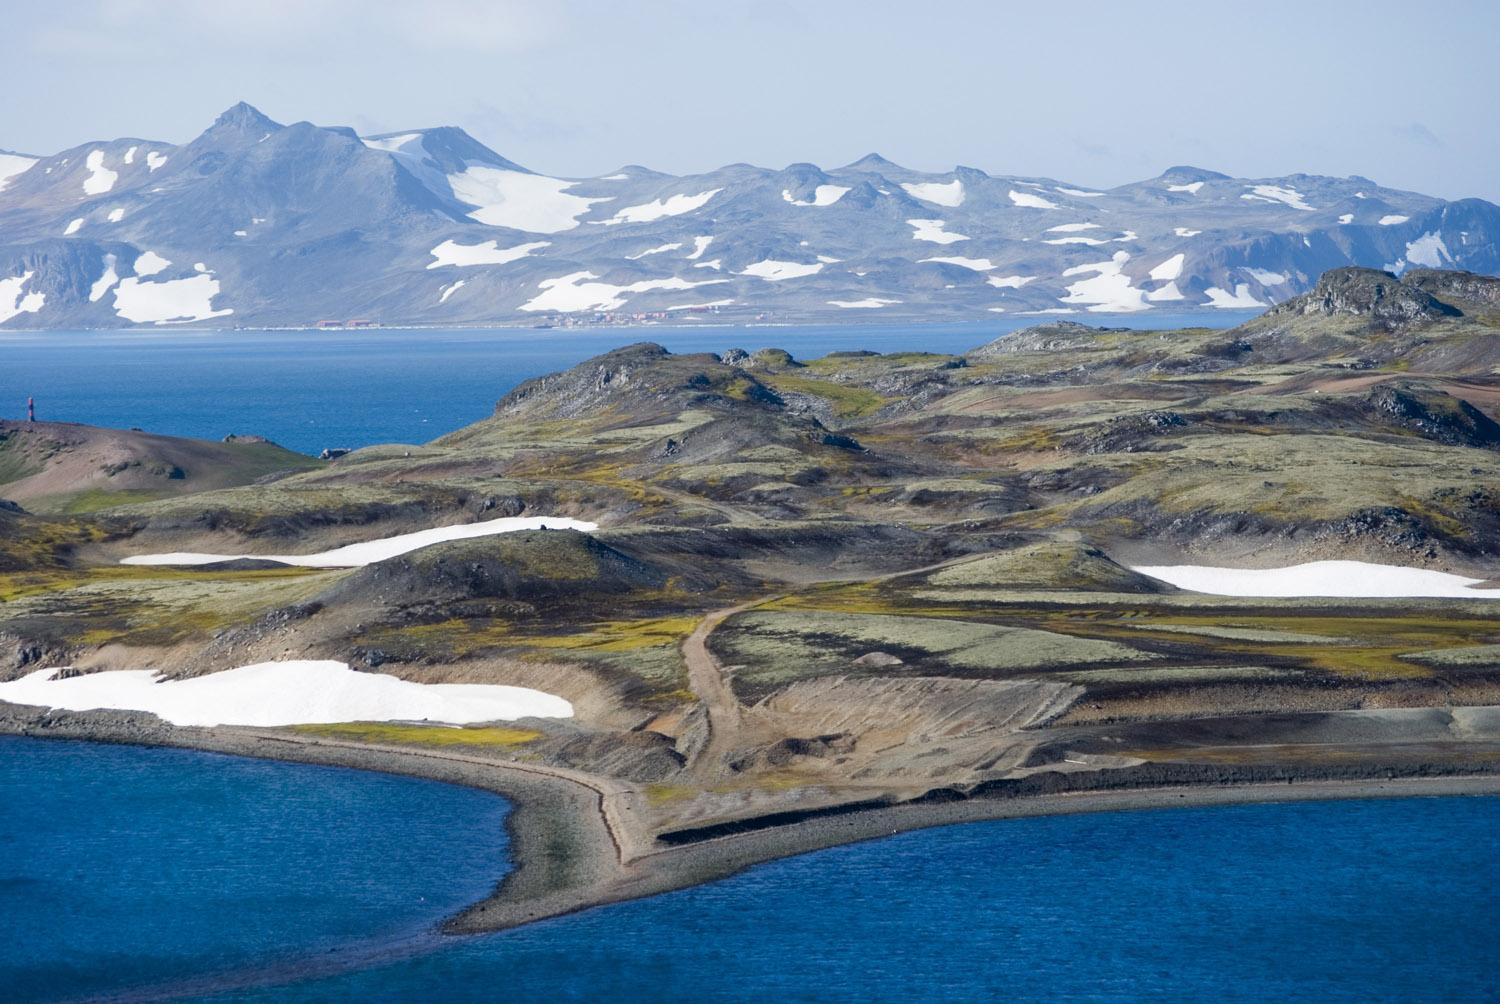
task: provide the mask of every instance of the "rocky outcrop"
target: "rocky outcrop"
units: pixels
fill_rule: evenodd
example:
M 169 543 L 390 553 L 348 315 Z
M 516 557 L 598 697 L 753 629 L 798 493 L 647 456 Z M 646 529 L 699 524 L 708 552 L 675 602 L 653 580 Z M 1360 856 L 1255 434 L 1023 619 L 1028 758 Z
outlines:
M 1394 329 L 1461 315 L 1460 310 L 1440 300 L 1414 283 L 1408 283 L 1388 272 L 1364 268 L 1341 268 L 1325 272 L 1312 290 L 1271 309 L 1265 316 L 1267 320 L 1310 315 L 1328 317 L 1344 316 L 1363 317 L 1385 328 Z

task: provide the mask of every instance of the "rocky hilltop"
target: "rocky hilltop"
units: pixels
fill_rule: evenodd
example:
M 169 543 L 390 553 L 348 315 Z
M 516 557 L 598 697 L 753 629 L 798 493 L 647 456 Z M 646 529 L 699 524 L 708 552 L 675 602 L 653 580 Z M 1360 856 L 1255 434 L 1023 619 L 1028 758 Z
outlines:
M 185 145 L 128 138 L 87 143 L 53 155 L 0 157 L 0 326 L 33 328 L 108 327 L 181 323 L 217 326 L 552 324 L 649 320 L 980 319 L 994 315 L 1263 308 L 1304 292 L 1327 270 L 1353 265 L 1401 273 L 1416 267 L 1500 272 L 1500 208 L 1477 199 L 1452 202 L 1382 187 L 1368 179 L 1309 176 L 1245 179 L 1191 167 L 1173 167 L 1154 178 L 1101 191 L 1050 178 L 995 175 L 964 166 L 940 174 L 912 171 L 873 154 L 838 169 L 797 163 L 780 170 L 739 164 L 683 178 L 632 166 L 598 178 L 555 178 L 518 165 L 452 127 L 361 137 L 348 128 L 279 123 L 240 103 Z

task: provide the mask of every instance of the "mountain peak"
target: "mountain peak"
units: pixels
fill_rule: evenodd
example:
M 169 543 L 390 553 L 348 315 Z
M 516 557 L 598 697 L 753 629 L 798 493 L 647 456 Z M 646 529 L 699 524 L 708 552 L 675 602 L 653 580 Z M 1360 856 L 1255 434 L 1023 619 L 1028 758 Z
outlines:
M 213 128 L 230 128 L 244 130 L 256 129 L 267 130 L 280 128 L 280 125 L 246 102 L 240 101 L 218 116 L 213 124 Z
M 1228 180 L 1230 176 L 1219 172 L 1187 165 L 1178 165 L 1167 168 L 1158 178 L 1167 179 L 1193 181 Z
M 877 172 L 888 169 L 905 170 L 898 165 L 877 153 L 872 152 L 845 167 L 846 170 L 856 170 Z

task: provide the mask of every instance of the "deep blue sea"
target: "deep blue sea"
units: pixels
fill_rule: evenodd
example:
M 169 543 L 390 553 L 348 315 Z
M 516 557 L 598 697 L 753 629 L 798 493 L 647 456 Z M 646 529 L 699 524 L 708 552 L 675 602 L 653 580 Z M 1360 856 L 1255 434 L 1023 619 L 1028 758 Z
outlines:
M 1481 1001 L 1500 998 L 1500 798 L 1446 798 L 1201 808 L 1000 821 L 916 832 L 763 865 L 717 883 L 486 936 L 448 940 L 425 934 L 440 917 L 485 892 L 504 869 L 503 800 L 448 786 L 352 771 L 261 762 L 190 752 L 0 738 L 0 1000 L 58 1000 L 127 991 L 126 999 L 305 1002 L 465 1001 L 750 1002 L 779 1001 L 1183 1001 L 1398 1002 Z
M 1013 317 L 978 323 L 913 325 L 729 326 L 607 328 L 584 330 L 545 329 L 320 331 L 192 331 L 0 332 L 0 418 L 24 418 L 27 397 L 36 398 L 38 418 L 216 439 L 231 433 L 265 435 L 291 449 L 314 454 L 327 447 L 356 448 L 383 442 L 422 443 L 490 415 L 496 400 L 525 379 L 565 368 L 619 346 L 651 339 L 678 353 L 780 347 L 806 359 L 839 350 L 962 352 L 1041 318 Z M 1189 325 L 1230 327 L 1254 314 L 1234 311 L 1179 314 L 1154 311 L 1122 316 L 1082 315 L 1091 324 L 1165 329 Z

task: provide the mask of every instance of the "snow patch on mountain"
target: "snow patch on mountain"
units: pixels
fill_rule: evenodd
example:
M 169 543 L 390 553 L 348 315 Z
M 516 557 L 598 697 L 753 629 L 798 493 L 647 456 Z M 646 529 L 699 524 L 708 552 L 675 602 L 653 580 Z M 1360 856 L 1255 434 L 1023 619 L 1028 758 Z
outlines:
M 590 271 L 581 271 L 541 281 L 538 286 L 543 292 L 520 306 L 521 311 L 539 311 L 572 312 L 595 310 L 605 311 L 618 309 L 626 303 L 625 294 L 661 290 L 683 290 L 730 281 L 726 279 L 712 280 L 695 283 L 676 277 L 640 281 L 622 286 L 598 281 L 599 276 Z
M 684 247 L 681 242 L 672 242 L 646 249 L 635 254 L 625 256 L 627 260 L 637 260 L 652 255 L 664 253 Z
M 795 198 L 787 188 L 782 191 L 782 196 L 785 201 L 793 205 L 807 207 L 826 207 L 834 204 L 852 189 L 850 187 L 834 185 L 820 185 L 815 188 L 814 198 L 810 201 L 802 201 Z
M 1352 223 L 1354 219 L 1354 214 L 1350 213 L 1339 215 L 1339 223 L 1342 225 L 1348 225 Z
M 1146 294 L 1146 300 L 1153 302 L 1161 302 L 1180 301 L 1185 299 L 1175 281 L 1169 281 L 1157 289 Z
M 833 300 L 827 301 L 829 305 L 844 309 L 875 309 L 902 302 L 899 300 L 885 299 L 873 297 L 848 301 Z
M 1109 240 L 1075 235 L 1075 236 L 1047 239 L 1041 243 L 1058 246 L 1065 245 L 1084 245 L 1093 246 L 1102 245 L 1110 242 Z
M 439 304 L 444 303 L 455 292 L 466 284 L 466 280 L 460 279 L 452 283 L 444 286 L 440 290 Z
M 1378 224 L 1382 226 L 1387 226 L 1396 225 L 1408 222 L 1409 216 L 1397 214 L 1389 214 L 1383 216 L 1378 220 Z
M 114 254 L 105 254 L 104 259 L 104 272 L 91 286 L 89 296 L 89 302 L 97 302 L 120 280 L 116 270 L 117 259 Z
M 1178 279 L 1181 275 L 1185 259 L 1185 253 L 1178 253 L 1168 258 L 1150 270 L 1149 275 L 1151 279 L 1164 282 Z
M 62 233 L 65 236 L 71 236 L 77 233 L 82 227 L 85 221 L 83 217 L 72 219 Z
M 101 149 L 96 149 L 89 152 L 85 164 L 90 174 L 83 182 L 83 191 L 88 195 L 97 195 L 110 192 L 118 178 L 118 172 L 109 169 L 104 166 L 105 152 Z
M 919 260 L 923 263 L 936 263 L 949 264 L 980 272 L 993 270 L 998 264 L 986 258 L 955 257 L 931 257 Z
M 0 280 L 0 324 L 22 313 L 36 313 L 41 310 L 45 303 L 45 294 L 40 292 L 23 293 L 24 289 L 35 273 L 29 270 L 19 275 Z
M 161 167 L 167 162 L 167 156 L 158 152 L 152 151 L 147 154 L 146 160 L 149 172 L 154 172 Z
M 159 324 L 197 322 L 234 313 L 232 308 L 214 310 L 211 300 L 220 293 L 220 282 L 210 274 L 198 274 L 186 278 L 154 282 L 144 282 L 135 276 L 121 280 L 115 291 L 115 311 L 122 318 L 137 323 L 154 323 Z
M 1129 252 L 1117 251 L 1110 261 L 1080 265 L 1066 270 L 1062 273 L 1064 278 L 1093 273 L 1093 278 L 1080 280 L 1068 286 L 1068 296 L 1058 298 L 1063 303 L 1086 305 L 1089 312 L 1131 312 L 1148 309 L 1149 305 L 1144 300 L 1144 291 L 1133 286 L 1130 277 L 1123 273 L 1123 267 L 1131 258 Z
M 1019 289 L 1036 279 L 1036 276 L 1010 275 L 1012 276 L 993 276 L 987 277 L 986 281 L 989 285 L 999 288 Z
M 169 267 L 171 262 L 153 251 L 148 250 L 137 257 L 133 266 L 136 276 L 147 277 L 155 275 Z
M 1179 226 L 1173 229 L 1176 236 L 1186 238 L 1196 236 L 1204 231 L 1191 229 Z
M 945 221 L 940 219 L 908 219 L 906 223 L 915 229 L 914 239 L 924 241 L 941 244 L 947 244 L 971 239 L 968 236 L 944 231 Z
M 578 221 L 595 203 L 611 201 L 611 197 L 598 198 L 567 194 L 579 183 L 468 162 L 465 172 L 449 174 L 447 180 L 455 198 L 468 205 L 476 207 L 468 216 L 481 223 L 533 233 L 558 233 L 578 227 Z
M 698 236 L 693 238 L 694 250 L 686 256 L 686 260 L 696 260 L 700 259 L 714 239 L 714 236 Z
M 1250 191 L 1241 195 L 1242 200 L 1281 203 L 1302 211 L 1314 211 L 1315 207 L 1307 204 L 1300 193 L 1295 188 L 1263 184 L 1250 186 Z
M 951 208 L 962 204 L 966 194 L 963 184 L 959 179 L 944 183 L 933 182 L 917 183 L 902 183 L 900 187 L 911 196 L 919 200 Z
M 524 258 L 539 249 L 551 246 L 550 242 L 531 242 L 508 248 L 499 248 L 497 240 L 491 240 L 472 245 L 460 244 L 450 239 L 442 242 L 429 252 L 435 259 L 425 267 L 429 270 L 447 266 L 466 267 L 485 265 L 501 265 Z
M 1422 265 L 1434 268 L 1440 268 L 1452 262 L 1452 257 L 1440 234 L 1436 232 L 1428 232 L 1415 240 L 1406 244 L 1406 260 L 1413 265 Z
M 1196 195 L 1203 186 L 1204 182 L 1201 180 L 1189 183 L 1165 186 L 1169 192 L 1183 192 Z
M 809 276 L 821 272 L 825 265 L 820 262 L 810 264 L 766 259 L 746 267 L 738 274 L 757 277 L 769 281 L 778 281 Z
M 1008 196 L 1017 207 L 1042 209 L 1046 210 L 1059 209 L 1060 207 L 1041 196 L 1010 190 Z
M 1100 225 L 1095 223 L 1087 222 L 1061 224 L 1047 228 L 1046 232 L 1051 233 L 1073 233 L 1096 229 L 1100 229 Z
M 1090 191 L 1058 186 L 1054 190 L 1062 194 L 1082 198 L 1099 198 L 1104 197 L 1106 193 L 1094 191 Z M 1001 308 L 989 308 L 993 310 L 1001 310 Z
M 106 218 L 109 223 L 117 223 L 121 221 L 125 214 L 125 208 L 118 207 L 109 211 Z
M 1263 307 L 1267 305 L 1256 299 L 1250 292 L 1249 285 L 1245 283 L 1239 283 L 1233 293 L 1218 287 L 1210 287 L 1204 291 L 1208 297 L 1207 306 L 1223 309 L 1250 309 Z
M 1288 281 L 1288 275 L 1268 270 L 1246 266 L 1243 270 L 1263 286 L 1268 287 L 1282 285 Z
M 612 218 L 602 221 L 606 225 L 615 225 L 625 223 L 641 223 L 692 212 L 705 205 L 723 189 L 716 188 L 695 195 L 679 194 L 647 203 L 622 209 Z

